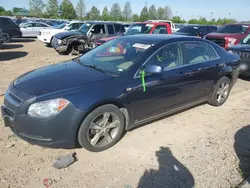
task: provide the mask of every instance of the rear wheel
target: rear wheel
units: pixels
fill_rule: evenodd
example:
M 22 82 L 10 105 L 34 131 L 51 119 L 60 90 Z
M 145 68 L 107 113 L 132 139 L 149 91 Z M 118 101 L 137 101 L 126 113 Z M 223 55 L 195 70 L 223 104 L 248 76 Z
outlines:
M 11 41 L 11 37 L 10 34 L 6 33 L 2 33 L 4 39 L 4 43 L 9 43 Z
M 123 113 L 116 106 L 112 105 L 105 105 L 96 109 L 87 116 L 82 123 L 79 130 L 78 135 L 78 141 L 81 146 L 90 151 L 95 152 L 99 152 L 107 149 L 111 147 L 118 142 L 121 137 L 124 130 L 125 123 L 125 119 Z
M 209 99 L 208 103 L 213 106 L 219 106 L 223 105 L 226 101 L 229 95 L 231 88 L 231 82 L 229 78 L 225 76 L 219 80 L 212 93 Z

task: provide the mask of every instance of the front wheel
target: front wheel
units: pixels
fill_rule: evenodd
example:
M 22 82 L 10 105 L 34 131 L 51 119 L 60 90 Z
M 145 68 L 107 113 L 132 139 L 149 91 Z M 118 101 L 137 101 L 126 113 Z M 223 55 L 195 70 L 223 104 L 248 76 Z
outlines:
M 6 33 L 2 33 L 4 39 L 4 43 L 9 43 L 11 41 L 11 37 L 10 34 Z
M 85 118 L 80 127 L 78 134 L 78 141 L 81 146 L 90 151 L 95 152 L 99 152 L 107 149 L 111 147 L 117 143 L 120 139 L 123 133 L 125 125 L 125 119 L 123 113 L 116 106 L 112 105 L 105 105 L 98 108 L 93 111 Z
M 231 88 L 231 82 L 229 78 L 225 76 L 221 78 L 216 85 L 209 99 L 208 103 L 213 106 L 219 106 L 223 105 L 226 101 L 229 95 Z

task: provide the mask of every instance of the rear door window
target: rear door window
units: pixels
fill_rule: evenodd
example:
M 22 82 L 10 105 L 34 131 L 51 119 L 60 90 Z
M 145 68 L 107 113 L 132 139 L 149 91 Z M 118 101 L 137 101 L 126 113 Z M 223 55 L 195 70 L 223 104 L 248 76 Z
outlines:
M 108 30 L 108 34 L 115 34 L 114 30 L 113 25 L 107 25 Z
M 159 25 L 157 26 L 156 26 L 153 32 L 153 34 L 167 34 L 167 29 L 165 25 Z
M 213 60 L 218 58 L 218 56 L 213 47 L 208 44 L 200 42 L 201 43 L 193 42 L 186 42 L 182 44 L 183 50 L 184 50 L 185 58 L 186 61 L 185 64 L 190 64 L 201 63 L 201 62 Z

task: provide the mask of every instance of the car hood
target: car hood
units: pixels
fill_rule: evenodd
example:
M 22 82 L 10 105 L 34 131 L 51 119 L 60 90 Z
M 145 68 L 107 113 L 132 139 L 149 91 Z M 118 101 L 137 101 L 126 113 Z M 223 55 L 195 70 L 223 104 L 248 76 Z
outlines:
M 78 31 L 69 31 L 67 32 L 61 32 L 55 35 L 55 37 L 59 39 L 63 39 L 70 36 L 81 35 L 82 35 L 84 34 Z
M 242 34 L 228 33 L 211 33 L 205 36 L 208 37 L 221 38 L 230 37 L 236 37 L 242 35 Z
M 101 82 L 113 78 L 113 77 L 97 70 L 84 66 L 80 64 L 75 61 L 71 60 L 71 61 L 64 62 L 53 65 L 51 65 L 31 71 L 17 78 L 13 83 L 16 88 L 21 90 L 31 95 L 39 95 L 52 92 L 61 90 L 74 88 L 79 87 L 86 86 L 91 84 L 92 85 L 97 82 Z
M 248 44 L 240 44 L 233 46 L 227 49 L 229 50 L 242 51 L 246 51 L 250 52 L 250 45 Z

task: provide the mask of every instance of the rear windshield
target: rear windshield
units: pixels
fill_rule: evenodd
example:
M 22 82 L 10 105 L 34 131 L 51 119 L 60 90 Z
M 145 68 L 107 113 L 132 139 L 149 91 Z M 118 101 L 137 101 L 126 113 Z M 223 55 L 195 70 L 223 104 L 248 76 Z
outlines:
M 196 35 L 198 30 L 198 27 L 194 26 L 185 26 L 181 28 L 177 31 L 180 32 L 191 34 Z
M 135 24 L 131 25 L 128 29 L 126 33 L 126 35 L 142 34 L 149 34 L 151 30 L 154 25 L 155 24 Z
M 250 34 L 248 35 L 243 39 L 241 43 L 244 44 L 250 44 Z
M 223 27 L 219 29 L 218 33 L 235 33 L 242 34 L 246 33 L 249 27 L 248 25 L 227 25 L 223 26 Z

